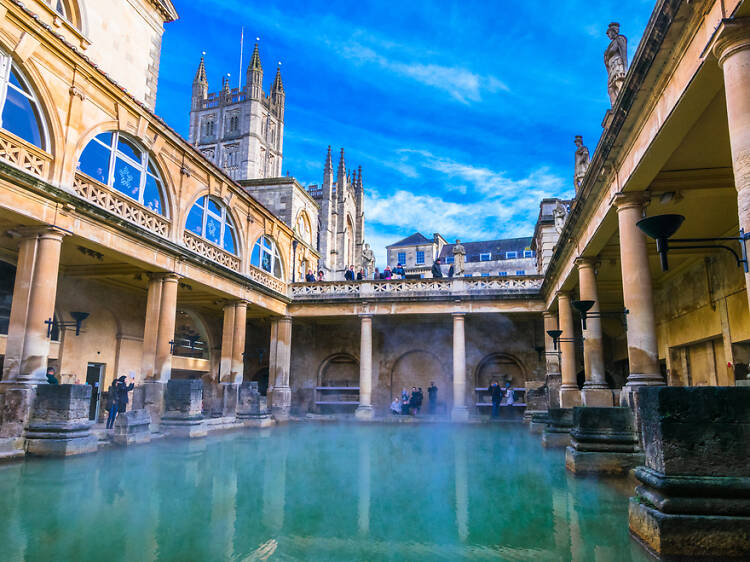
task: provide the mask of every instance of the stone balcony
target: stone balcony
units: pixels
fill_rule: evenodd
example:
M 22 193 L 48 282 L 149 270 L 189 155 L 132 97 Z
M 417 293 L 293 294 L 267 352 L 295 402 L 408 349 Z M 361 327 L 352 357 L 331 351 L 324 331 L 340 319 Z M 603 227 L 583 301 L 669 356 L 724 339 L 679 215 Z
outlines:
M 539 297 L 543 280 L 542 276 L 468 277 L 433 279 L 341 281 L 314 283 L 299 283 L 291 284 L 289 290 L 291 299 L 295 302 L 368 301 L 395 300 L 455 299 L 488 298 L 511 299 L 531 299 Z

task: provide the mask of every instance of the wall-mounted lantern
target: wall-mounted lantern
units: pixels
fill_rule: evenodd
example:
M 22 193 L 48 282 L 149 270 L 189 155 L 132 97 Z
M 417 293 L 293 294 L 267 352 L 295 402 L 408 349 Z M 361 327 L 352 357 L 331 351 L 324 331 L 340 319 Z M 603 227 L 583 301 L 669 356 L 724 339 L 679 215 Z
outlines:
M 675 239 L 671 238 L 684 222 L 685 217 L 677 214 L 665 214 L 646 218 L 636 222 L 638 228 L 651 238 L 656 240 L 657 251 L 660 258 L 662 271 L 668 271 L 668 260 L 667 255 L 670 245 L 677 249 L 712 249 L 719 248 L 729 251 L 735 257 L 738 267 L 743 266 L 745 273 L 748 273 L 748 260 L 746 242 L 750 237 L 750 233 L 745 233 L 741 228 L 738 237 L 695 238 Z M 705 242 L 733 242 L 740 242 L 740 251 L 739 255 L 733 248 L 723 244 L 699 244 Z
M 77 311 L 69 313 L 74 320 L 72 321 L 57 321 L 52 318 L 44 321 L 47 326 L 47 338 L 51 338 L 52 331 L 55 327 L 60 328 L 75 327 L 75 335 L 79 337 L 82 324 L 82 322 L 89 317 L 90 313 Z
M 601 318 L 607 316 L 622 316 L 623 323 L 626 331 L 627 331 L 627 315 L 629 312 L 626 308 L 621 311 L 593 312 L 590 312 L 591 308 L 595 305 L 595 301 L 591 300 L 580 300 L 571 302 L 572 307 L 578 311 L 581 317 L 582 324 L 582 328 L 584 331 L 588 328 L 586 322 L 587 318 Z

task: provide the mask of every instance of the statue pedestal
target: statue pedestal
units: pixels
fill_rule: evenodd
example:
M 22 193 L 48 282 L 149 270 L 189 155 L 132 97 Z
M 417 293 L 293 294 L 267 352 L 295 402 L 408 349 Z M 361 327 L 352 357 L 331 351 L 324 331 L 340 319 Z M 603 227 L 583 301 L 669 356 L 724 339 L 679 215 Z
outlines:
M 570 443 L 570 432 L 573 426 L 573 408 L 550 408 L 548 414 L 549 418 L 549 422 L 543 432 L 542 445 L 546 448 L 558 448 L 567 447 Z
M 221 386 L 223 390 L 222 395 L 222 417 L 235 417 L 236 415 L 238 400 L 238 394 L 239 384 L 226 383 L 222 383 Z
M 272 392 L 271 411 L 273 416 L 276 421 L 286 421 L 290 418 L 291 402 L 291 387 L 275 387 Z
M 592 407 L 604 407 L 606 408 L 614 406 L 614 395 L 611 389 L 599 386 L 588 386 L 584 383 L 584 387 L 581 393 L 582 402 L 583 406 Z
M 184 438 L 196 438 L 205 437 L 207 433 L 206 425 L 202 411 L 202 396 L 203 384 L 201 380 L 170 380 L 167 384 L 165 399 L 165 413 L 161 421 L 161 428 L 167 437 Z
M 151 442 L 151 434 L 150 427 L 151 419 L 148 411 L 144 409 L 138 409 L 124 412 L 117 415 L 114 426 L 113 442 L 118 445 L 123 446 L 129 446 Z
M 645 451 L 645 466 L 636 468 L 636 476 L 640 483 L 629 503 L 629 527 L 632 534 L 651 551 L 662 557 L 685 559 L 708 557 L 715 559 L 750 558 L 750 388 L 720 387 L 640 387 L 636 401 Z
M 275 424 L 270 416 L 259 392 L 257 382 L 247 382 L 241 384 L 239 388 L 236 415 L 237 419 L 242 420 L 246 425 L 262 427 L 266 427 Z
M 571 445 L 566 448 L 566 468 L 577 475 L 585 475 L 589 474 L 623 476 L 636 466 L 643 463 L 644 457 L 639 447 L 633 412 L 628 408 L 600 407 L 575 407 L 573 416 L 574 420 L 571 432 Z
M 98 440 L 91 432 L 93 421 L 89 420 L 89 414 L 92 386 L 67 384 L 59 385 L 40 384 L 37 388 L 32 410 L 25 434 L 25 450 L 28 455 L 47 456 L 67 456 L 97 452 Z

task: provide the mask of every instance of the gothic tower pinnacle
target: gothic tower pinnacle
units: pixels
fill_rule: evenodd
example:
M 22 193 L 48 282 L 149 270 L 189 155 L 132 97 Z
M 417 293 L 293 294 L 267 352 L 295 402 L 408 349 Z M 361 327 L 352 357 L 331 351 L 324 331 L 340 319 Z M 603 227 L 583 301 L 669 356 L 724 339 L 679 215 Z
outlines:
M 204 58 L 205 54 L 203 52 L 192 86 L 192 93 L 193 109 L 198 109 L 200 100 L 206 99 L 208 94 L 208 84 L 206 74 Z
M 259 54 L 258 44 L 256 42 L 253 52 L 246 74 L 246 86 L 250 91 L 250 95 L 252 99 L 262 99 L 263 93 L 263 88 L 262 84 L 263 80 L 263 71 Z

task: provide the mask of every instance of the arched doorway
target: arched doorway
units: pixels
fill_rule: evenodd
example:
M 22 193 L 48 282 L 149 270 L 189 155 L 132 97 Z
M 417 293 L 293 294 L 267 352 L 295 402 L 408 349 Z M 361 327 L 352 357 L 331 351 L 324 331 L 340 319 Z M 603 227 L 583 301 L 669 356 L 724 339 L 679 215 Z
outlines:
M 314 405 L 321 411 L 344 411 L 353 410 L 358 405 L 359 395 L 358 389 L 359 385 L 359 361 L 353 356 L 346 353 L 336 353 L 323 361 L 319 370 Z
M 526 370 L 523 364 L 513 356 L 505 353 L 492 353 L 481 360 L 477 368 L 475 376 L 475 386 L 478 388 L 487 388 L 493 380 L 497 380 L 501 386 L 508 382 L 514 387 L 523 387 L 526 380 Z
M 438 389 L 437 401 L 438 405 L 437 412 L 447 412 L 452 404 L 452 381 L 448 371 L 443 366 L 435 355 L 421 350 L 415 350 L 402 355 L 394 364 L 391 373 L 390 393 L 392 398 L 400 395 L 403 387 L 410 391 L 412 387 L 421 387 L 427 401 L 427 390 L 433 380 Z
M 258 388 L 259 392 L 262 396 L 266 396 L 269 384 L 269 371 L 268 367 L 264 367 L 255 373 L 250 380 L 251 381 L 258 382 Z

